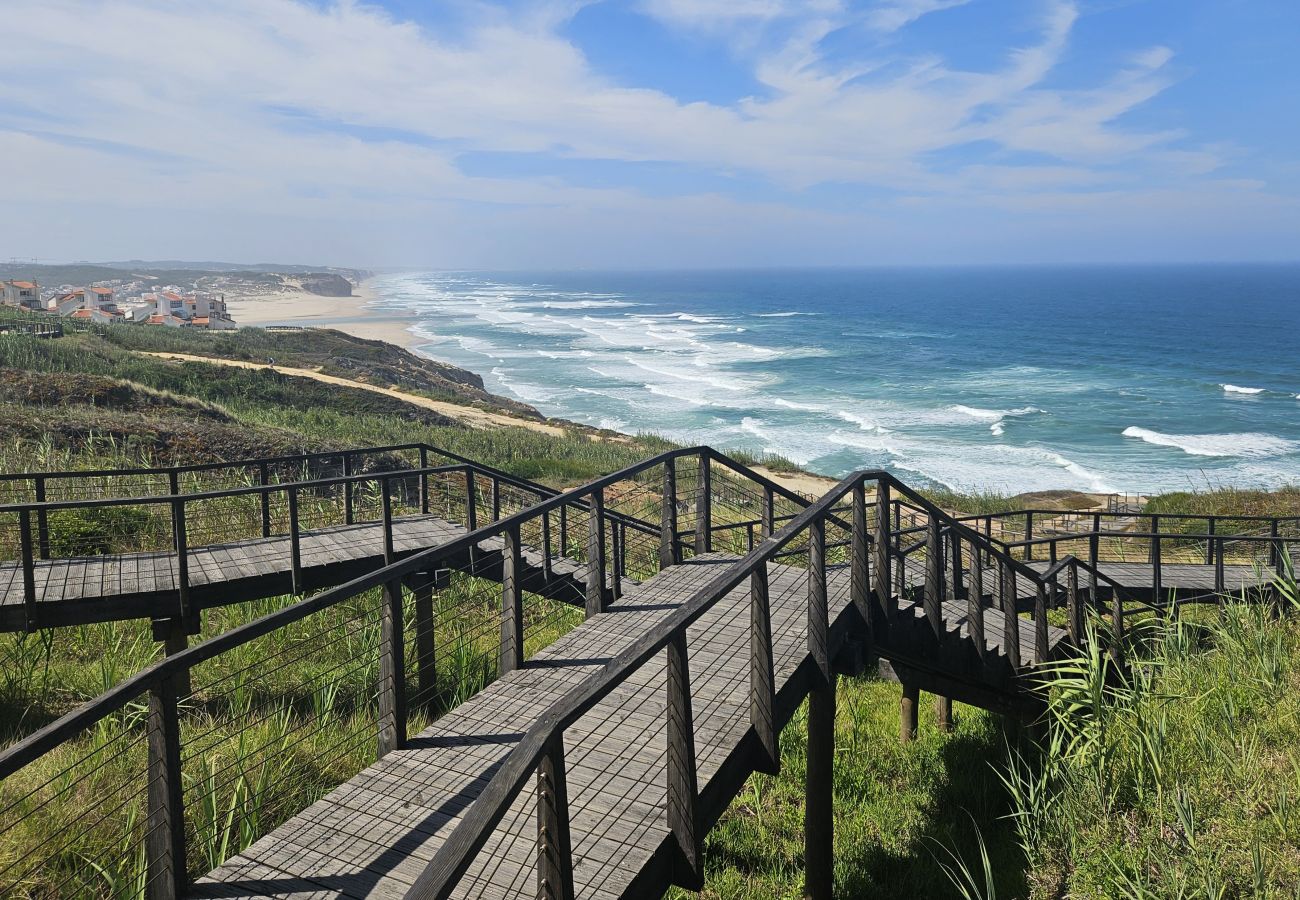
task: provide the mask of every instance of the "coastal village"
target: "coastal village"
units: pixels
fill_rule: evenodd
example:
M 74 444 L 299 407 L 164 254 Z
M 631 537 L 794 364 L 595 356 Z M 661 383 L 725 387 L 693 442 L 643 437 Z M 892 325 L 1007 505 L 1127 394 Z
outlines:
M 129 323 L 157 326 L 203 328 L 211 330 L 228 330 L 237 327 L 228 311 L 224 294 L 189 290 L 173 285 L 157 287 L 141 282 L 126 280 L 82 286 L 63 285 L 50 289 L 33 280 L 0 280 L 0 303 L 10 308 L 98 324 Z

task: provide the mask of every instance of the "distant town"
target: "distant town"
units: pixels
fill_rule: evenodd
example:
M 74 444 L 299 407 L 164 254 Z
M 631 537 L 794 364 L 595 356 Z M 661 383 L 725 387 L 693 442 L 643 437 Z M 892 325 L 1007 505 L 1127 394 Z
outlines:
M 237 327 L 227 305 L 227 299 L 244 302 L 288 295 L 351 296 L 354 286 L 370 274 L 361 270 L 266 264 L 242 266 L 221 263 L 184 261 L 44 264 L 11 260 L 0 264 L 0 309 L 7 308 L 58 318 L 100 324 L 119 323 L 226 330 Z
M 111 282 L 78 286 L 66 284 L 55 287 L 42 286 L 37 281 L 12 279 L 0 282 L 0 301 L 6 306 L 26 311 L 100 324 L 129 323 L 169 327 L 193 327 L 214 330 L 233 329 L 237 326 L 229 314 L 223 294 L 189 290 L 177 285 L 158 286 L 128 279 Z

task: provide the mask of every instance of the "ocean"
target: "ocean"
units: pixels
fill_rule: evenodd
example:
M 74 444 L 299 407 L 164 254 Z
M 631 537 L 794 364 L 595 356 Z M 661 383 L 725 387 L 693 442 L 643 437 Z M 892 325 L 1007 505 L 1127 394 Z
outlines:
M 885 467 L 913 483 L 1005 492 L 1069 488 L 1101 492 L 1144 492 L 1300 483 L 1300 265 L 988 267 L 916 269 L 525 273 L 445 272 L 385 275 L 374 283 L 380 309 L 416 313 L 420 351 L 482 374 L 489 390 L 530 403 L 545 414 L 626 432 L 653 432 L 684 442 L 781 455 L 816 472 L 837 476 L 861 467 Z

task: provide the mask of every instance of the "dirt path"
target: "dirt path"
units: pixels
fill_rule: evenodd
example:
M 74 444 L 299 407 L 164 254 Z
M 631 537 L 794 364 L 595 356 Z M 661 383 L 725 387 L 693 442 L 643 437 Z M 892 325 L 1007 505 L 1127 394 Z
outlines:
M 473 428 L 488 429 L 507 427 L 523 428 L 558 437 L 566 436 L 566 429 L 558 426 L 425 397 L 398 390 L 325 374 L 318 370 L 178 353 L 139 351 L 146 355 L 168 360 L 196 362 L 250 369 L 273 369 L 281 374 L 312 379 L 320 382 L 367 391 L 392 397 L 439 413 Z M 756 471 L 789 489 L 805 495 L 819 497 L 836 484 L 836 480 L 808 473 L 778 473 L 762 466 L 753 466 Z
M 170 360 L 198 362 L 250 369 L 273 369 L 281 374 L 312 379 L 320 382 L 363 390 L 392 397 L 441 414 L 475 428 L 488 429 L 506 427 L 520 427 L 562 438 L 566 433 L 565 429 L 558 426 L 425 397 L 398 390 L 325 374 L 316 370 L 195 355 L 163 352 L 143 352 L 147 355 Z

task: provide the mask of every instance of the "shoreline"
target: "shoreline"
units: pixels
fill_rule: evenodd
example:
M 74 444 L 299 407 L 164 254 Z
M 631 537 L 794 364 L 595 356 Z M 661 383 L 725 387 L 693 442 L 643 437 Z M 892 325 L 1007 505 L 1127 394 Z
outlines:
M 363 339 L 381 340 L 413 351 L 421 340 L 408 329 L 418 321 L 417 314 L 380 311 L 365 308 L 380 299 L 372 285 L 373 277 L 355 286 L 353 295 L 346 297 L 334 297 L 298 291 L 286 291 L 226 298 L 231 315 L 239 327 L 264 327 L 270 325 L 296 325 L 333 328 Z
M 265 294 L 236 297 L 227 300 L 232 316 L 240 327 L 264 327 L 268 325 L 295 325 L 336 329 L 359 338 L 384 341 L 415 353 L 423 341 L 409 329 L 420 320 L 415 312 L 377 311 L 366 306 L 382 299 L 374 289 L 372 276 L 356 285 L 352 297 L 333 297 L 298 291 L 283 291 Z M 798 473 L 778 473 L 760 464 L 756 470 L 788 488 L 809 496 L 819 496 L 837 483 L 837 479 L 806 470 Z M 1063 486 L 1060 490 L 1097 498 L 1108 496 L 1098 492 Z M 475 422 L 480 427 L 506 424 L 501 422 Z M 540 425 L 520 420 L 516 424 L 526 427 Z M 428 354 L 421 354 L 438 362 L 446 362 Z M 537 430 L 550 430 L 545 425 Z

